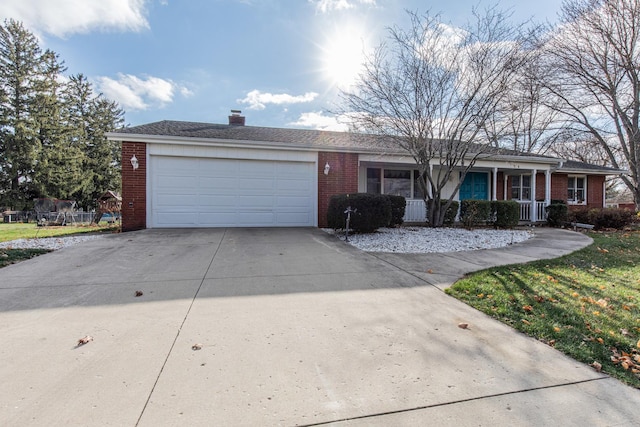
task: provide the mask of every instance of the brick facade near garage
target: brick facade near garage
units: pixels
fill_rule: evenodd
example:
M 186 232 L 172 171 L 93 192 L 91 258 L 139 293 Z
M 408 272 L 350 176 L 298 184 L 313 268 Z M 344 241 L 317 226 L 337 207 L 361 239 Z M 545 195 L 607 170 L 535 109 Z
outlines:
M 357 193 L 358 189 L 358 154 L 353 153 L 319 152 L 318 157 L 318 227 L 327 227 L 327 213 L 330 196 L 337 194 Z M 324 171 L 326 163 L 330 165 L 329 173 L 325 176 Z
M 130 231 L 144 229 L 146 228 L 146 209 L 147 205 L 146 196 L 146 144 L 122 141 L 122 231 Z M 130 160 L 134 155 L 138 160 L 139 168 L 134 170 Z

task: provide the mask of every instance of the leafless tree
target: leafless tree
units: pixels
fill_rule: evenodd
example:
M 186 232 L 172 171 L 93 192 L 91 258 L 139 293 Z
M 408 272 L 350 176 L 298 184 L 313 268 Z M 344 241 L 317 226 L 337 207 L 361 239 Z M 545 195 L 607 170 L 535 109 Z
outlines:
M 595 140 L 614 168 L 629 168 L 629 174 L 621 178 L 633 194 L 636 205 L 640 208 L 640 130 L 639 126 L 640 108 L 640 0 L 568 0 L 563 3 L 561 24 L 544 40 L 543 50 L 545 57 L 544 62 L 550 78 L 546 79 L 545 87 L 559 101 L 554 108 L 563 114 L 572 125 L 574 131 L 585 133 L 584 140 Z
M 548 95 L 544 88 L 541 74 L 543 70 L 540 64 L 540 57 L 538 49 L 530 48 L 527 55 L 527 59 L 517 71 L 512 84 L 507 91 L 494 115 L 488 118 L 485 129 L 488 138 L 494 146 L 527 153 L 546 154 L 559 142 L 565 140 L 567 131 L 565 120 L 558 111 L 558 100 Z M 536 38 L 543 28 L 537 27 L 531 31 L 531 38 Z
M 432 226 L 442 226 L 445 212 L 450 206 L 466 174 L 479 158 L 490 148 L 483 130 L 488 119 L 493 116 L 523 58 L 518 34 L 507 22 L 509 16 L 491 7 L 483 13 L 475 13 L 476 21 L 462 28 L 455 28 L 442 22 L 438 15 L 421 15 L 409 12 L 410 24 L 408 29 L 390 27 L 388 38 L 365 61 L 364 70 L 353 88 L 342 92 L 341 114 L 350 114 L 356 129 L 385 136 L 393 146 L 412 156 L 419 170 L 419 182 L 427 208 L 428 223 Z M 444 195 L 443 191 L 451 176 L 460 171 L 460 180 L 453 193 Z

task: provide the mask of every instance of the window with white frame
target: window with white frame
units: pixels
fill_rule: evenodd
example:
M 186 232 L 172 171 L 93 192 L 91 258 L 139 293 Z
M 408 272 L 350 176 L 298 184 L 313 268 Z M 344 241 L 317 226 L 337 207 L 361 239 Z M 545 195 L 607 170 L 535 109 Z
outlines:
M 420 198 L 416 180 L 418 175 L 418 171 L 406 169 L 367 168 L 367 178 L 366 193 L 399 195 L 409 199 L 417 197 Z
M 568 176 L 568 195 L 567 199 L 568 203 L 578 204 L 582 204 L 586 203 L 586 176 Z
M 516 175 L 511 177 L 511 199 L 516 200 L 531 200 L 531 175 Z

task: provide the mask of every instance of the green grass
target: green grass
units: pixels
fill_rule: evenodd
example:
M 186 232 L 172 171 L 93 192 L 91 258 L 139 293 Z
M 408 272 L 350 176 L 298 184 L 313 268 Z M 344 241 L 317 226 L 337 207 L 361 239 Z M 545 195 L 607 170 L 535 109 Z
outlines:
M 472 274 L 447 289 L 447 293 L 526 334 L 550 345 L 577 360 L 596 367 L 636 388 L 640 388 L 640 231 L 608 233 L 590 233 L 595 243 L 584 249 L 558 259 L 539 261 L 527 264 L 493 268 Z
M 0 242 L 11 241 L 9 240 L 36 238 L 63 236 L 87 233 L 96 233 L 113 232 L 117 230 L 117 226 L 101 225 L 54 226 L 39 227 L 34 223 L 0 223 Z
M 118 226 L 104 224 L 98 225 L 61 226 L 55 227 L 39 227 L 33 223 L 26 224 L 22 223 L 0 223 L 0 242 L 22 239 L 65 236 L 89 233 L 103 233 L 118 232 Z M 8 265 L 50 252 L 49 250 L 39 249 L 4 249 L 0 248 L 0 268 L 4 267 Z
M 44 254 L 50 252 L 50 250 L 44 249 L 4 249 L 0 248 L 0 268 L 7 266 L 14 263 L 32 258 L 36 256 Z

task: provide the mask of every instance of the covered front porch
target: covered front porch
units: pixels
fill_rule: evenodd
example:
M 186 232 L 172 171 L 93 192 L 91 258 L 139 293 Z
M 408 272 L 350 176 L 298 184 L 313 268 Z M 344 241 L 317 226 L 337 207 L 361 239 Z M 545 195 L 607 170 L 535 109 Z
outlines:
M 453 199 L 457 201 L 470 199 L 483 200 L 514 200 L 520 204 L 520 221 L 534 223 L 546 220 L 545 207 L 551 203 L 552 195 L 551 181 L 552 171 L 559 165 L 556 159 L 527 157 L 525 161 L 517 156 L 503 156 L 504 160 L 490 159 L 479 159 L 472 169 L 463 177 L 461 171 L 452 174 L 442 192 L 442 197 L 447 198 L 456 191 L 459 183 L 459 189 Z M 415 163 L 411 164 L 407 159 L 386 159 L 383 163 L 380 158 L 373 159 L 364 157 L 360 159 L 359 172 L 359 192 L 400 195 L 406 198 L 407 202 L 404 219 L 408 223 L 426 222 L 426 212 L 425 203 L 419 193 L 417 181 L 418 173 Z M 434 170 L 437 174 L 437 166 Z
M 517 200 L 520 206 L 520 222 L 540 222 L 546 220 L 545 208 L 549 204 L 543 201 L 538 201 L 534 202 Z M 426 208 L 424 200 L 412 199 L 407 199 L 404 220 L 405 223 L 422 223 L 426 221 Z M 531 216 L 533 212 L 535 212 L 535 216 Z

